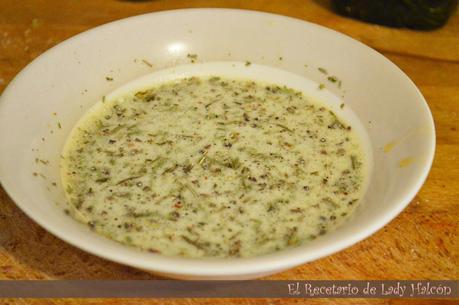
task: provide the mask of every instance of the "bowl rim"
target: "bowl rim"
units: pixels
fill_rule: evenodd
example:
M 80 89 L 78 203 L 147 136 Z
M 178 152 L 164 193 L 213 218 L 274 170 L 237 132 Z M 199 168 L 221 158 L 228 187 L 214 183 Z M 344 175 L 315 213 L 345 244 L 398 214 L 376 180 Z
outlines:
M 163 15 L 198 14 L 207 12 L 236 14 L 261 15 L 285 22 L 292 22 L 311 27 L 319 31 L 326 31 L 350 42 L 383 59 L 386 65 L 390 65 L 394 69 L 411 85 L 420 105 L 429 116 L 428 126 L 431 130 L 430 145 L 427 155 L 428 156 L 420 174 L 412 188 L 406 191 L 401 200 L 389 210 L 385 210 L 374 222 L 357 233 L 306 254 L 300 247 L 289 249 L 266 255 L 246 258 L 206 259 L 193 259 L 152 254 L 149 260 L 136 260 L 123 254 L 110 253 L 89 243 L 84 243 L 75 236 L 69 237 L 64 230 L 49 224 L 43 219 L 33 214 L 26 204 L 22 203 L 17 193 L 13 191 L 13 182 L 8 179 L 0 164 L 0 183 L 8 195 L 13 201 L 28 217 L 58 238 L 84 251 L 111 261 L 143 269 L 172 275 L 207 276 L 234 276 L 260 273 L 271 273 L 289 268 L 327 256 L 347 248 L 370 236 L 390 222 L 408 205 L 418 192 L 424 183 L 432 166 L 435 154 L 436 136 L 434 120 L 432 114 L 426 101 L 419 89 L 414 83 L 401 69 L 379 52 L 357 40 L 339 32 L 323 26 L 297 18 L 254 10 L 223 8 L 187 8 L 160 11 L 137 15 L 109 22 L 79 33 L 63 41 L 42 53 L 21 70 L 11 81 L 0 96 L 0 113 L 4 111 L 4 106 L 7 101 L 9 92 L 14 90 L 26 72 L 44 58 L 51 56 L 59 47 L 66 45 L 90 33 L 96 32 L 103 28 L 112 28 L 139 18 L 151 18 L 159 15 Z

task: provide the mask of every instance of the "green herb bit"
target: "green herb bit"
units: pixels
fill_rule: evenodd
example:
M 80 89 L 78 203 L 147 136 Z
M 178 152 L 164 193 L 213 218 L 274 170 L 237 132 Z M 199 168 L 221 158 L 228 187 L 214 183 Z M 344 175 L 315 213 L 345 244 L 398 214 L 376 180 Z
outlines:
M 358 199 L 353 199 L 349 201 L 348 204 L 348 205 L 352 205 L 358 201 Z
M 137 128 L 132 128 L 131 130 L 130 128 L 127 134 L 128 138 L 129 137 L 137 135 L 141 135 L 142 134 L 142 130 L 141 130 Z M 168 144 L 173 141 L 166 141 L 161 144 L 161 145 L 166 144 Z M 158 145 L 160 145 L 159 142 Z
M 299 242 L 298 237 L 298 228 L 296 227 L 291 227 L 293 228 L 288 228 L 286 234 L 284 235 L 284 239 L 285 239 L 288 246 L 294 245 L 298 243 Z
M 261 226 L 262 222 L 261 220 L 252 218 L 248 220 L 252 221 L 254 226 L 257 231 L 258 231 Z
M 178 167 L 178 164 L 174 164 L 172 167 L 168 168 L 165 170 L 164 171 L 161 175 L 165 175 L 165 174 L 174 172 Z
M 184 183 L 185 188 L 187 188 L 194 197 L 199 197 L 199 195 L 198 194 L 190 184 L 186 183 L 185 185 Z
M 191 62 L 191 63 L 195 63 L 196 62 L 198 57 L 197 54 L 189 54 L 191 53 L 187 54 L 187 58 L 189 58 Z
M 108 81 L 113 81 L 113 78 L 111 77 L 106 76 L 105 79 Z
M 104 131 L 105 134 L 110 135 L 115 134 L 119 131 L 125 127 L 127 126 L 125 125 L 119 125 L 113 128 L 114 129 Z
M 319 67 L 318 69 L 321 73 L 326 74 L 328 74 L 328 72 L 325 68 Z
M 207 158 L 205 154 L 204 156 L 201 156 L 203 157 L 199 160 L 198 165 L 202 165 L 203 163 L 206 159 Z
M 231 160 L 227 165 L 229 168 L 234 169 L 238 169 L 241 165 L 239 158 L 236 157 L 236 158 L 231 159 Z
M 199 165 L 203 165 L 201 164 L 205 161 L 206 157 L 207 153 L 208 155 L 208 148 L 211 146 L 209 145 L 208 145 L 201 151 L 203 155 L 200 159 L 197 164 Z
M 103 178 L 96 179 L 95 182 L 100 183 L 104 183 L 108 181 L 110 179 L 107 177 L 101 177 Z
M 137 92 L 136 92 L 134 96 L 137 98 L 142 99 L 146 96 L 144 95 L 147 95 L 148 91 L 139 91 Z
M 205 245 L 204 244 L 197 241 L 198 240 L 193 240 L 188 237 L 184 235 L 179 236 L 187 243 L 195 247 L 200 250 L 204 250 L 205 249 Z
M 291 133 L 293 133 L 293 130 L 289 128 L 284 125 L 277 123 L 273 124 L 275 125 L 282 128 L 282 129 L 287 131 Z
M 143 212 L 134 212 L 129 214 L 128 216 L 130 216 L 134 218 L 144 218 L 149 217 L 156 216 L 156 213 L 149 211 L 145 211 Z
M 193 168 L 194 167 L 189 160 L 186 160 L 183 166 L 182 165 L 184 173 L 188 174 Z
M 66 186 L 66 190 L 67 194 L 72 194 L 73 193 L 73 189 L 69 184 Z
M 141 175 L 137 176 L 134 176 L 126 178 L 116 183 L 116 185 L 119 185 L 129 181 L 137 179 L 142 177 L 145 175 Z
M 319 232 L 319 235 L 323 235 L 327 233 L 327 230 L 325 228 L 321 228 Z
M 209 82 L 213 83 L 218 81 L 222 78 L 215 76 L 209 78 Z
M 247 177 L 242 177 L 241 179 L 241 183 L 244 190 L 247 191 L 252 189 L 252 187 L 249 183 L 248 185 Z
M 217 100 L 215 100 L 205 105 L 206 110 L 207 109 L 213 104 L 217 102 Z
M 320 83 L 318 87 L 319 89 L 320 90 L 321 90 L 325 88 L 325 84 L 321 83 L 321 85 Z
M 276 200 L 275 200 L 273 201 L 272 201 L 268 203 L 267 212 L 274 212 L 279 210 L 279 205 L 280 201 Z
M 168 158 L 158 157 L 157 158 L 152 161 L 151 160 L 152 165 L 151 170 L 152 168 L 152 173 L 154 173 L 160 168 L 164 165 Z
M 361 163 L 358 160 L 357 156 L 353 155 L 350 156 L 352 169 L 354 169 L 354 170 L 360 167 Z
M 322 198 L 322 202 L 323 202 L 329 206 L 329 208 L 335 209 L 339 207 L 340 206 L 329 197 L 324 197 L 326 198 Z
M 329 123 L 328 128 L 330 129 L 345 129 L 345 125 L 340 121 L 339 120 L 335 115 L 334 120 L 330 125 Z
M 169 213 L 168 216 L 168 220 L 175 221 L 177 221 L 179 219 L 180 215 L 177 211 L 173 211 Z
M 142 59 L 142 62 L 148 66 L 150 67 L 154 67 L 153 66 L 151 63 L 144 59 Z
M 172 145 L 173 143 L 173 141 L 167 140 L 168 141 L 164 141 L 156 143 L 156 145 L 161 146 L 165 145 L 166 144 Z
M 96 128 L 100 130 L 105 128 L 108 126 L 104 125 L 105 124 L 101 121 L 103 120 L 97 120 L 95 121 L 96 127 Z
M 257 245 L 261 246 L 265 244 L 270 241 L 269 235 L 268 237 L 266 234 L 262 233 L 261 234 L 257 236 L 256 243 Z
M 252 157 L 257 158 L 263 159 L 267 159 L 268 157 L 268 156 L 264 154 L 259 152 L 255 149 L 251 147 L 248 147 L 244 148 L 239 148 L 239 150 L 244 151 Z M 246 168 L 245 168 L 243 169 L 248 169 Z
M 330 76 L 326 79 L 329 79 L 327 80 L 333 83 L 336 83 L 338 80 L 336 76 Z
M 245 66 L 250 66 L 251 64 L 251 62 L 250 61 L 246 61 L 245 64 Z

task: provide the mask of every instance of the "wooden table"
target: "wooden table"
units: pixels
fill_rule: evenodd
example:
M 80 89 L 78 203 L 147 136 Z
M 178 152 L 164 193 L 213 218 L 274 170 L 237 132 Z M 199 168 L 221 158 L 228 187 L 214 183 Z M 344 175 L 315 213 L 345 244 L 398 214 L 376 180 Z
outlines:
M 52 46 L 82 31 L 113 20 L 148 12 L 187 7 L 223 7 L 252 9 L 287 15 L 321 24 L 349 35 L 380 51 L 409 75 L 424 94 L 434 115 L 437 131 L 437 150 L 432 170 L 423 188 L 405 211 L 389 224 L 370 238 L 336 254 L 273 276 L 268 279 L 459 279 L 459 269 L 459 86 L 459 14 L 454 15 L 446 27 L 432 32 L 419 32 L 387 28 L 363 23 L 335 15 L 328 8 L 327 1 L 286 0 L 215 0 L 204 1 L 167 0 L 145 1 L 99 0 L 86 1 L 70 0 L 0 0 L 0 93 L 22 68 L 34 58 Z M 85 253 L 52 236 L 23 214 L 0 187 L 0 279 L 154 279 L 153 275 L 128 267 L 113 263 Z M 229 299 L 215 300 L 200 299 L 188 300 L 0 300 L 0 304 L 232 304 L 332 304 L 336 303 L 359 304 L 417 304 L 422 302 L 414 300 L 283 300 L 279 299 L 263 300 L 248 299 L 234 300 Z M 421 303 L 444 304 L 449 302 L 432 300 Z

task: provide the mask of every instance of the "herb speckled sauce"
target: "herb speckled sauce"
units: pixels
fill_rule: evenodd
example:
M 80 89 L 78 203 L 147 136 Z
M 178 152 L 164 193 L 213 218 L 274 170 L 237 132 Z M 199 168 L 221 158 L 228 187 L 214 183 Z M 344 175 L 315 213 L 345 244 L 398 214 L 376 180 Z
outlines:
M 104 100 L 83 117 L 71 133 L 63 152 L 62 177 L 68 200 L 68 213 L 79 221 L 86 223 L 97 232 L 122 243 L 169 256 L 198 257 L 247 257 L 265 254 L 308 242 L 333 229 L 350 216 L 362 195 L 365 161 L 361 144 L 353 129 L 325 107 L 308 99 L 300 92 L 281 86 L 245 80 L 214 77 L 191 77 L 161 84 L 146 90 L 112 100 Z

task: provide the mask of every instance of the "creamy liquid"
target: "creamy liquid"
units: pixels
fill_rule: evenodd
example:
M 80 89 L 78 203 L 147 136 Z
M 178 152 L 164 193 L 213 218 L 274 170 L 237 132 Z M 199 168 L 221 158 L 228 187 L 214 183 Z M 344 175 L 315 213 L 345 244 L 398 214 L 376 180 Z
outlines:
M 68 213 L 79 221 L 86 223 L 97 232 L 122 243 L 165 255 L 191 257 L 247 257 L 269 253 L 308 242 L 335 228 L 351 215 L 361 197 L 366 163 L 361 144 L 353 129 L 334 113 L 323 105 L 310 100 L 300 92 L 281 86 L 244 80 L 215 77 L 192 77 L 166 83 L 113 100 L 100 102 L 79 122 L 70 135 L 63 153 L 62 177 L 69 204 Z

